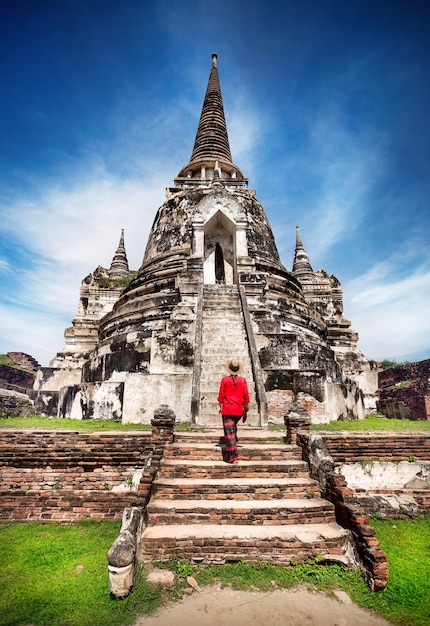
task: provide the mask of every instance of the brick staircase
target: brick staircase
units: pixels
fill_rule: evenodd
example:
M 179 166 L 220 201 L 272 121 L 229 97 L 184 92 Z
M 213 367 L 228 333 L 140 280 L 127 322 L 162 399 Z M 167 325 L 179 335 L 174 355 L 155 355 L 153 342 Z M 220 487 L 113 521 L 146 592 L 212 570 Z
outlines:
M 250 410 L 248 414 L 248 425 L 259 425 L 259 417 L 255 397 L 255 388 L 248 344 L 239 293 L 236 285 L 204 285 L 203 297 L 202 340 L 200 392 L 200 409 L 199 424 L 213 426 L 219 424 L 219 418 L 217 397 L 221 378 L 227 373 L 224 367 L 227 359 L 236 358 L 242 361 L 244 365 L 243 375 L 247 379 L 250 396 Z
M 178 558 L 210 563 L 222 563 L 242 559 L 246 561 L 267 561 L 279 564 L 288 564 L 292 559 L 301 563 L 320 554 L 324 559 L 348 562 L 350 552 L 349 533 L 335 523 L 333 504 L 319 497 L 318 483 L 309 477 L 308 466 L 301 458 L 299 447 L 283 443 L 282 436 L 273 432 L 243 427 L 240 432 L 240 462 L 236 465 L 227 465 L 222 459 L 222 440 L 219 429 L 175 434 L 175 442 L 167 446 L 160 470 L 153 484 L 152 496 L 147 508 L 147 524 L 142 537 L 140 560 L 146 561 Z

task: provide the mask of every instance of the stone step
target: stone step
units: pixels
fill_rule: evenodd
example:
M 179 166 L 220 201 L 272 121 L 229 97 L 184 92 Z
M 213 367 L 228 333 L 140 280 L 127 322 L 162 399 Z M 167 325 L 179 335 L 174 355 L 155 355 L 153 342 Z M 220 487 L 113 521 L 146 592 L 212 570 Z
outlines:
M 160 499 L 156 497 L 151 500 L 147 507 L 148 521 L 150 525 L 175 524 L 179 518 L 182 524 L 238 524 L 275 525 L 296 524 L 299 520 L 302 524 L 315 523 L 329 523 L 335 521 L 334 506 L 330 501 L 317 497 L 310 499 L 296 498 L 273 500 L 195 500 L 182 500 Z
M 272 478 L 299 477 L 309 477 L 309 472 L 307 464 L 303 461 L 291 459 L 292 460 L 272 461 L 251 461 L 241 460 L 235 464 L 226 464 L 222 459 L 222 452 L 220 449 L 220 461 L 206 460 L 163 459 L 159 477 L 166 478 L 179 478 L 183 477 L 190 478 L 223 478 L 227 477 L 244 478 L 257 478 L 261 477 L 266 478 L 269 476 Z
M 200 401 L 200 414 L 209 413 L 213 416 L 217 416 L 217 420 L 222 422 L 221 417 L 219 413 L 219 405 L 218 400 L 206 400 L 205 398 Z M 249 392 L 250 399 L 249 406 L 249 411 L 248 416 L 252 413 L 258 414 L 255 400 L 253 396 L 252 392 Z
M 239 295 L 237 291 L 225 291 L 221 290 L 216 293 L 211 293 L 204 291 L 203 295 L 205 304 L 211 304 L 216 305 L 220 301 L 231 301 L 237 303 L 239 300 Z
M 174 435 L 174 439 L 175 443 L 193 442 L 200 443 L 198 442 L 208 443 L 212 445 L 222 442 L 223 432 L 221 423 L 219 428 L 214 428 L 204 427 L 200 428 L 196 427 L 196 430 L 186 430 L 188 431 L 175 430 Z M 241 425 L 240 430 L 241 443 L 247 443 L 264 445 L 267 444 L 276 444 L 281 445 L 284 441 L 284 436 L 283 432 L 276 431 L 261 427 L 252 428 L 247 425 Z
M 200 384 L 199 424 L 215 424 L 219 419 L 217 398 L 221 379 L 225 374 L 224 365 L 229 358 L 238 358 L 244 363 L 244 374 L 247 379 L 251 403 L 251 410 L 248 417 L 249 423 L 259 424 L 260 418 L 256 403 L 255 387 L 247 337 L 244 321 L 242 307 L 237 286 L 216 285 L 203 288 L 202 339 L 201 353 L 202 365 Z
M 232 342 L 233 348 L 227 347 L 228 348 L 222 347 L 216 345 L 213 347 L 207 345 L 202 348 L 202 367 L 208 372 L 208 376 L 212 380 L 214 379 L 220 381 L 222 376 L 227 375 L 225 368 L 224 370 L 225 362 L 231 357 L 232 352 L 236 358 L 242 361 L 244 365 L 243 376 L 249 378 L 252 372 L 249 357 L 245 354 L 240 354 L 236 347 L 236 342 Z
M 204 428 L 189 432 L 175 431 L 173 444 L 167 446 L 160 470 L 154 482 L 152 496 L 147 508 L 148 524 L 143 533 L 140 560 L 165 560 L 177 558 L 209 563 L 222 563 L 241 559 L 248 562 L 263 561 L 280 564 L 289 564 L 293 558 L 296 562 L 304 562 L 319 556 L 330 561 L 337 560 L 348 564 L 351 552 L 350 534 L 335 523 L 334 506 L 320 496 L 317 482 L 310 478 L 308 466 L 301 458 L 300 447 L 285 444 L 283 434 L 258 427 L 252 428 L 248 424 L 239 429 L 239 452 L 241 458 L 238 464 L 230 465 L 222 461 L 223 428 Z
M 246 443 L 242 444 L 240 439 L 239 446 L 240 458 L 244 461 L 252 460 L 257 461 L 282 461 L 288 459 L 296 459 L 301 460 L 301 451 L 297 446 L 284 444 L 284 446 L 274 445 L 263 445 Z M 200 459 L 209 460 L 218 460 L 222 451 L 225 447 L 222 436 L 219 444 L 195 443 L 188 442 L 172 444 L 166 447 L 164 458 L 179 458 L 196 460 Z
M 153 559 L 163 561 L 176 558 L 213 564 L 220 564 L 230 561 L 242 560 L 248 562 L 266 561 L 276 564 L 290 564 L 291 561 L 301 563 L 318 556 L 330 561 L 349 562 L 348 555 L 350 541 L 349 532 L 334 523 L 326 524 L 248 525 L 215 524 L 211 525 L 186 525 L 178 524 L 145 527 L 142 538 L 142 549 L 138 560 L 147 562 Z
M 242 308 L 238 298 L 238 294 L 221 294 L 217 297 L 204 297 L 204 308 L 205 314 L 209 316 L 212 314 L 216 315 L 219 310 L 221 306 L 226 309 L 226 315 L 228 316 L 237 311 L 241 312 Z
M 222 290 L 226 292 L 233 291 L 237 293 L 238 291 L 238 286 L 235 284 L 205 284 L 204 287 L 204 292 L 212 293 L 216 293 L 220 290 Z
M 285 499 L 303 497 L 312 497 L 319 494 L 319 487 L 318 482 L 309 477 L 295 477 L 274 479 L 270 478 L 223 478 L 189 479 L 185 478 L 169 479 L 158 478 L 153 489 L 153 494 L 159 499 L 176 499 L 235 500 L 250 500 Z
M 212 332 L 219 338 L 221 337 L 223 341 L 223 345 L 227 344 L 226 339 L 240 339 L 245 342 L 247 337 L 243 321 L 239 319 L 231 318 L 222 320 L 214 314 L 213 317 L 207 317 L 203 316 L 203 325 L 207 326 L 207 330 Z M 238 318 L 238 313 L 236 318 Z
M 199 417 L 199 424 L 204 425 L 213 426 L 221 421 L 220 416 L 218 411 L 218 407 L 213 407 L 212 409 L 208 408 L 200 412 Z M 246 425 L 252 427 L 256 427 L 260 424 L 260 419 L 257 411 L 249 411 Z M 243 428 L 243 424 L 241 421 L 239 428 Z
M 202 399 L 206 399 L 210 401 L 217 400 L 221 379 L 224 374 L 219 366 L 213 373 L 212 375 L 208 373 L 208 374 L 205 378 L 206 383 L 205 388 L 201 390 L 200 395 Z M 255 394 L 254 386 L 252 383 L 252 376 L 250 381 L 250 376 L 244 376 L 247 380 L 248 386 L 248 390 L 250 394 Z
M 211 392 L 206 392 L 201 400 L 200 404 L 200 408 L 201 412 L 208 411 L 212 413 L 215 406 L 215 413 L 219 415 L 219 404 L 217 398 L 217 394 L 212 394 L 212 399 L 207 397 Z M 251 390 L 249 393 L 250 399 L 250 410 L 256 411 L 256 405 L 254 395 Z
M 217 401 L 219 390 L 220 379 L 219 381 L 215 380 L 214 384 L 210 387 L 207 387 L 204 392 L 204 393 L 201 394 L 202 398 L 203 399 L 210 402 Z M 253 392 L 253 390 L 248 389 L 250 396 Z
M 215 323 L 218 328 L 222 328 L 220 312 L 221 311 L 227 327 L 235 327 L 237 318 L 241 319 L 242 313 L 241 305 L 239 305 L 233 300 L 220 299 L 215 302 L 204 302 L 204 310 L 202 316 L 203 323 Z

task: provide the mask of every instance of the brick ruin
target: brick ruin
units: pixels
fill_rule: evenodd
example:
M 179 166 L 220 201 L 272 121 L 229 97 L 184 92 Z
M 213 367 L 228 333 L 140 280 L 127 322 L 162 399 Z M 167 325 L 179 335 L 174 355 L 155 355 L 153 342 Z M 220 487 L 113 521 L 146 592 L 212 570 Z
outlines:
M 25 415 L 33 411 L 33 404 L 30 398 L 35 381 L 36 371 L 41 365 L 34 358 L 27 354 L 20 352 L 7 352 L 7 356 L 12 365 L 0 364 L 0 415 L 8 416 Z
M 352 553 L 345 552 L 345 541 L 350 538 L 372 589 L 382 589 L 388 581 L 387 561 L 374 534 L 369 515 L 376 510 L 392 518 L 425 514 L 430 511 L 430 440 L 427 435 L 357 434 L 338 433 L 310 434 L 303 429 L 296 434 L 297 445 L 286 445 L 279 433 L 265 431 L 265 440 L 261 441 L 261 431 L 245 430 L 242 437 L 242 466 L 235 467 L 231 487 L 227 487 L 221 448 L 215 446 L 220 432 L 206 430 L 182 433 L 173 430 L 174 419 L 168 419 L 171 412 L 166 408 L 154 416 L 151 431 L 85 433 L 73 431 L 0 431 L 0 461 L 2 480 L 0 484 L 0 519 L 4 522 L 30 521 L 68 523 L 82 519 L 113 520 L 137 517 L 139 522 L 135 529 L 132 550 L 112 549 L 109 563 L 117 570 L 132 564 L 143 546 L 146 550 L 139 558 L 148 558 L 156 549 L 158 558 L 168 558 L 172 549 L 182 558 L 232 558 L 287 563 L 292 559 L 301 562 L 324 553 L 327 560 L 355 563 Z M 410 466 L 418 475 L 407 485 L 378 485 L 374 478 L 368 486 L 355 484 L 349 473 L 365 458 L 367 463 L 382 463 L 394 469 L 402 465 Z M 152 547 L 154 530 L 158 536 L 171 521 L 184 525 L 184 535 L 169 538 L 156 540 Z M 399 494 L 415 501 L 415 508 L 406 510 L 380 505 L 391 501 Z M 178 489 L 189 503 L 189 515 L 197 514 L 197 520 L 184 520 Z M 207 537 L 202 535 L 205 523 L 203 513 L 209 516 L 212 529 Z M 228 523 L 229 542 L 216 537 Z M 227 514 L 229 502 L 234 509 L 227 522 L 219 517 Z M 189 536 L 197 530 L 201 538 L 195 542 Z M 233 533 L 232 524 L 236 524 L 237 534 Z M 121 548 L 122 533 L 117 538 Z M 267 536 L 263 542 L 260 530 Z
M 379 372 L 378 378 L 379 396 L 377 403 L 378 410 L 388 417 L 393 418 L 419 420 L 430 420 L 430 359 L 419 362 L 401 365 Z

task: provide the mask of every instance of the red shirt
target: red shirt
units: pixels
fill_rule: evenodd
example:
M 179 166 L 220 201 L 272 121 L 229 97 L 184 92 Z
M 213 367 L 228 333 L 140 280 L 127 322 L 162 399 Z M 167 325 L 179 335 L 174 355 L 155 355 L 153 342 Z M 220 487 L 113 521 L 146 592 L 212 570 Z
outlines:
M 221 415 L 230 415 L 241 416 L 243 413 L 243 405 L 249 403 L 249 394 L 246 379 L 240 376 L 233 376 L 229 375 L 222 378 L 220 385 L 218 397 L 218 402 L 222 404 Z

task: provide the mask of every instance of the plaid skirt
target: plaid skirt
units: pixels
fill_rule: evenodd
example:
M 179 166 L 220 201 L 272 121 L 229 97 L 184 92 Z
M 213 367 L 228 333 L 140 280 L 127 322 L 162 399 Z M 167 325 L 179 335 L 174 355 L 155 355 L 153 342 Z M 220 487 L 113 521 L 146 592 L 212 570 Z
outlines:
M 222 415 L 224 432 L 225 442 L 225 460 L 230 463 L 231 463 L 239 459 L 237 447 L 237 424 L 240 420 L 242 416 L 228 415 Z

